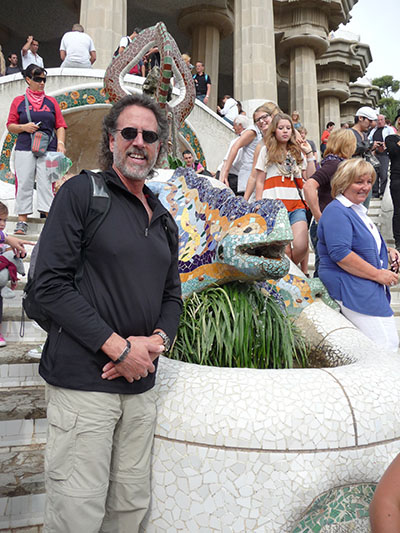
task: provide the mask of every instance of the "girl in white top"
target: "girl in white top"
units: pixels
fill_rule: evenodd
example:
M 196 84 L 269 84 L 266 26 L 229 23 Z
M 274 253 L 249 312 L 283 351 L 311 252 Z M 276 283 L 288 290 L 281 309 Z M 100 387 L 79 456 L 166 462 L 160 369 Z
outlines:
M 264 133 L 268 128 L 271 118 L 270 114 L 265 106 L 260 106 L 254 111 L 253 116 L 254 124 L 245 130 L 236 141 L 232 147 L 220 174 L 220 179 L 229 187 L 228 175 L 232 165 L 240 149 L 242 149 L 242 153 L 238 178 L 238 194 L 243 195 L 246 188 L 247 181 L 251 173 L 252 168 L 254 151 L 259 141 L 261 140 Z
M 288 115 L 279 113 L 273 119 L 264 139 L 265 144 L 261 150 L 255 167 L 256 177 L 256 200 L 261 200 L 262 198 L 277 199 L 281 200 L 288 211 L 289 219 L 293 233 L 293 242 L 286 248 L 286 253 L 295 264 L 301 263 L 308 251 L 308 231 L 306 215 L 306 207 L 301 190 L 303 186 L 303 182 L 315 172 L 315 165 L 311 148 L 308 142 L 301 139 L 297 140 L 292 120 Z

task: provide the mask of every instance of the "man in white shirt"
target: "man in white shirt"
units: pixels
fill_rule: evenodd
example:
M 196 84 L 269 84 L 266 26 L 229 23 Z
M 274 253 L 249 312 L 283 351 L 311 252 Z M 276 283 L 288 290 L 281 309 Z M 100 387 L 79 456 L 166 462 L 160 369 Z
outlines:
M 237 195 L 237 183 L 240 166 L 241 161 L 242 149 L 240 148 L 237 155 L 234 160 L 231 167 L 228 175 L 228 179 L 229 185 L 233 192 Z M 249 120 L 246 116 L 242 115 L 238 115 L 233 122 L 233 128 L 236 134 L 236 135 L 240 136 L 246 129 L 249 125 Z M 224 158 L 222 162 L 218 168 L 216 176 L 219 179 L 220 172 L 222 169 L 229 155 L 231 149 L 233 145 L 237 140 L 235 137 L 230 143 L 228 149 Z
M 96 52 L 93 41 L 89 35 L 85 33 L 82 25 L 78 24 L 74 24 L 71 31 L 64 34 L 61 41 L 60 48 L 60 57 L 62 61 L 61 68 L 91 68 L 96 59 Z
M 37 39 L 36 39 L 31 35 L 29 35 L 25 44 L 21 49 L 22 67 L 23 71 L 31 64 L 35 64 L 43 69 L 44 67 L 43 59 L 42 59 L 37 52 L 39 47 L 39 43 Z

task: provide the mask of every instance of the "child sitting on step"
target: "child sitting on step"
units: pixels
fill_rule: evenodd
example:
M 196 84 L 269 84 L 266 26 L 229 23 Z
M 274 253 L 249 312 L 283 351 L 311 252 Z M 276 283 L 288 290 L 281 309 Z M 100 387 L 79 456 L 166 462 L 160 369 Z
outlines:
M 0 202 L 0 257 L 6 250 L 13 249 L 15 255 L 19 257 L 25 257 L 26 253 L 24 246 L 26 244 L 33 245 L 34 243 L 16 238 L 16 237 L 7 235 L 4 230 L 7 222 L 8 216 L 8 208 L 4 203 Z M 3 347 L 7 345 L 5 340 L 1 331 L 1 327 L 3 310 L 3 299 L 0 294 L 0 347 Z

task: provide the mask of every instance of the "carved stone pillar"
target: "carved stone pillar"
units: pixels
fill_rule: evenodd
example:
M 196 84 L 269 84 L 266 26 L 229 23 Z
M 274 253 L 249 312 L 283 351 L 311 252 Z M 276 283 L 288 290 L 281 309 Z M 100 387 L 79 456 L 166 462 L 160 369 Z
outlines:
M 193 65 L 198 61 L 204 62 L 205 67 L 205 71 L 211 78 L 211 92 L 208 104 L 211 109 L 216 110 L 218 96 L 219 56 L 220 40 L 228 36 L 233 30 L 233 15 L 227 4 L 225 8 L 216 7 L 211 5 L 201 5 L 183 9 L 178 19 L 178 25 L 184 31 L 189 33 L 192 37 L 192 47 L 191 56 Z
M 235 0 L 234 62 L 234 96 L 241 101 L 247 112 L 251 113 L 256 107 L 267 100 L 277 101 L 276 61 L 275 54 L 274 20 L 272 0 Z
M 80 23 L 84 26 L 85 32 L 90 35 L 94 42 L 96 50 L 97 59 L 93 67 L 106 69 L 109 64 L 122 36 L 127 35 L 127 0 L 81 0 L 80 17 Z
M 364 75 L 367 67 L 371 60 L 371 54 L 368 46 L 357 41 L 352 41 L 341 38 L 335 38 L 330 41 L 329 48 L 325 54 L 318 59 L 317 64 L 317 70 L 318 90 L 320 106 L 320 129 L 322 132 L 328 121 L 333 121 L 338 128 L 341 122 L 341 114 L 340 105 L 350 97 L 349 83 L 356 80 Z
M 311 0 L 307 2 L 303 0 L 274 0 L 275 32 L 283 34 L 279 44 L 279 53 L 289 58 L 289 111 L 298 110 L 300 114 L 302 124 L 308 129 L 310 139 L 318 141 L 320 136 L 316 64 L 316 58 L 325 53 L 328 47 L 328 39 L 329 31 L 337 28 L 340 23 L 347 21 L 349 12 L 356 0 Z

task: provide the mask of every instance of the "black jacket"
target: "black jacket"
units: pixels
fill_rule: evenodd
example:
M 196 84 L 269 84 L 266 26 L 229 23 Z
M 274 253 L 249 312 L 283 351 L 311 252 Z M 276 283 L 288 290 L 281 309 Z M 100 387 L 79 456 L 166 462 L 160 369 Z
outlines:
M 171 339 L 175 337 L 182 305 L 180 282 L 177 263 L 178 253 L 177 227 L 171 219 L 170 227 L 175 245 L 170 243 L 165 228 L 166 210 L 148 188 L 143 187 L 153 214 L 150 225 L 144 205 L 126 189 L 115 172 L 111 170 L 104 174 L 111 197 L 110 211 L 85 251 L 84 268 L 78 291 L 74 284 L 74 278 L 81 261 L 81 239 L 90 202 L 90 184 L 86 175 L 75 176 L 63 185 L 55 198 L 41 236 L 39 252 L 36 267 L 38 300 L 53 320 L 43 353 L 39 369 L 40 375 L 50 384 L 71 389 L 120 393 L 140 393 L 154 387 L 155 373 L 130 384 L 123 377 L 109 381 L 101 379 L 102 367 L 111 360 L 99 349 L 114 331 L 124 337 L 141 335 L 150 336 L 156 327 L 164 330 Z

